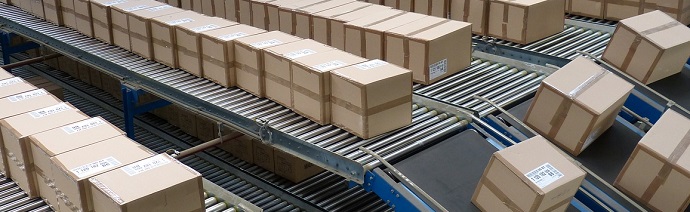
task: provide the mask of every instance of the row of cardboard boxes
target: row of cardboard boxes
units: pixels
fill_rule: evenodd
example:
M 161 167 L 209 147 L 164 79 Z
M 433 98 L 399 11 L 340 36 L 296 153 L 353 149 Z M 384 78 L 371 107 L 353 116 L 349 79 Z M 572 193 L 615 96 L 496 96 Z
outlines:
M 690 24 L 690 15 L 687 8 L 690 7 L 690 1 L 686 0 L 628 0 L 624 1 L 614 0 L 567 0 L 566 11 L 572 14 L 595 18 L 618 21 L 649 12 L 655 10 L 659 10 L 664 12 L 678 21 L 686 25 Z
M 157 154 L 127 138 L 121 130 L 99 117 L 91 118 L 68 103 L 63 102 L 43 89 L 38 88 L 21 78 L 13 76 L 4 70 L 0 70 L 0 123 L 2 158 L 2 174 L 10 178 L 31 197 L 43 197 L 55 211 L 204 211 L 202 179 L 199 173 L 165 154 Z

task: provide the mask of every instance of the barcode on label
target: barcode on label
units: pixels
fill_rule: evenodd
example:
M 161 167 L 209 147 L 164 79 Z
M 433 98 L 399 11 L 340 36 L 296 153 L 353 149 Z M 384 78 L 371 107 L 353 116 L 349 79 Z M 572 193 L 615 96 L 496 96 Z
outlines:
M 157 155 L 152 157 L 120 168 L 123 171 L 130 176 L 133 176 L 164 165 L 170 163 L 169 159 L 162 155 Z
M 429 65 L 429 76 L 430 80 L 432 80 L 447 73 L 448 65 L 448 61 L 447 59 L 443 59 L 443 60 L 437 62 L 433 64 Z
M 285 54 L 285 58 L 286 57 L 290 59 L 294 59 L 317 53 L 316 51 L 309 49 L 302 49 L 300 50 L 299 50 L 291 52 Z
M 147 11 L 154 12 L 169 8 L 173 8 L 172 7 L 171 5 L 162 5 L 164 6 L 160 6 L 149 8 L 148 7 Z
M 129 12 L 137 10 L 143 9 L 147 7 L 147 5 L 139 5 L 137 6 L 136 6 L 124 9 L 124 11 Z
M 89 175 L 117 166 L 121 164 L 118 160 L 111 156 L 106 158 L 89 163 L 72 169 L 70 171 L 76 175 L 77 177 L 82 178 Z
M 321 71 L 325 71 L 341 67 L 346 65 L 347 64 L 343 62 L 338 60 L 333 60 L 335 61 L 331 61 L 324 63 L 312 66 L 313 68 Z
M 218 38 L 222 40 L 227 41 L 235 39 L 246 36 L 249 34 L 242 32 L 235 32 L 237 33 L 233 33 L 220 36 Z
M 41 89 L 40 90 L 36 90 L 23 93 L 8 97 L 8 100 L 11 102 L 17 102 L 36 97 L 43 96 L 47 95 L 47 92 L 45 90 Z
M 124 0 L 116 0 L 118 1 L 113 1 L 104 3 L 105 6 L 110 6 L 123 3 L 128 1 Z
M 179 19 L 166 22 L 166 24 L 171 25 L 177 25 L 185 23 L 192 22 L 194 21 L 194 19 L 188 18 L 181 18 L 183 19 Z
M 210 30 L 219 28 L 220 26 L 213 24 L 210 24 L 206 25 L 197 27 L 190 29 L 194 32 L 198 32 Z
M 362 63 L 355 65 L 355 67 L 360 69 L 361 70 L 366 70 L 382 66 L 389 64 L 387 62 L 380 60 L 376 59 L 374 60 Z
M 90 129 L 105 124 L 105 123 L 102 119 L 98 118 L 93 118 L 82 121 L 62 127 L 63 131 L 64 131 L 68 134 L 72 134 Z
M 0 87 L 3 87 L 12 85 L 23 82 L 24 81 L 20 78 L 18 77 L 15 77 L 11 78 L 0 81 Z
M 256 48 L 261 48 L 269 46 L 277 45 L 282 44 L 282 41 L 276 39 L 272 39 L 270 40 L 262 41 L 253 43 L 250 45 Z
M 58 113 L 65 111 L 67 111 L 71 109 L 71 107 L 64 103 L 60 103 L 60 104 L 41 109 L 33 111 L 29 113 L 33 118 L 40 118 Z
M 540 188 L 544 188 L 564 176 L 563 174 L 549 163 L 545 163 L 524 175 L 529 179 L 529 180 Z

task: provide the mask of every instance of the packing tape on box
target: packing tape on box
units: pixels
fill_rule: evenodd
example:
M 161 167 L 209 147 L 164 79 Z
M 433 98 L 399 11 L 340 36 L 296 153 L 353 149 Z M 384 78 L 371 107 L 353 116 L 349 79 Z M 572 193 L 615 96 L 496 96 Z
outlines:
M 439 22 L 422 28 L 409 33 L 405 34 L 403 38 L 402 37 L 403 43 L 403 55 L 404 53 L 403 67 L 409 69 L 409 65 L 410 61 L 409 59 L 410 55 L 409 43 L 410 39 L 408 38 L 417 34 L 428 30 L 434 28 L 452 21 L 453 20 L 447 19 L 444 20 Z
M 329 0 L 325 0 L 321 1 L 306 5 L 300 7 L 292 10 L 291 12 L 292 20 L 292 33 L 293 35 L 297 32 L 296 27 L 297 27 L 296 14 L 297 12 L 301 12 L 308 15 L 310 13 L 306 12 L 303 12 L 302 9 L 309 7 L 326 2 L 331 1 Z
M 236 61 L 234 63 L 234 67 L 235 67 L 239 70 L 241 70 L 256 76 L 260 76 L 260 73 L 258 69 L 254 68 Z
M 404 96 L 384 103 L 367 109 L 366 110 L 347 101 L 333 96 L 329 97 L 333 103 L 346 109 L 354 113 L 364 116 L 368 116 L 376 114 L 387 110 L 394 107 L 407 103 L 412 101 L 411 96 Z
M 196 52 L 189 49 L 184 46 L 180 45 L 178 45 L 178 52 L 182 52 L 185 55 L 194 58 L 194 59 L 198 59 L 198 54 L 196 54 Z
M 645 38 L 649 35 L 669 29 L 676 26 L 683 25 L 675 20 L 670 22 L 650 29 L 643 31 L 636 35 L 622 64 L 620 69 L 626 72 L 629 66 L 632 61 L 632 59 L 636 52 L 643 38 Z M 648 72 L 642 81 L 647 81 L 651 72 Z M 630 31 L 634 31 L 629 29 L 628 29 Z
M 603 68 L 594 75 L 593 75 L 576 87 L 571 91 L 567 93 L 567 97 L 562 100 L 550 122 L 551 126 L 552 126 L 547 135 L 547 136 L 551 138 L 555 138 L 555 137 L 562 126 L 573 103 L 576 98 L 605 76 L 609 72 Z
M 320 95 L 317 93 L 303 87 L 294 83 L 292 83 L 292 89 L 296 92 L 297 92 L 317 101 L 324 102 L 328 102 L 331 100 L 330 99 L 329 95 Z
M 125 34 L 129 34 L 128 30 L 123 27 L 122 27 L 118 25 L 113 25 L 112 28 L 114 30 Z
M 129 34 L 131 38 L 140 40 L 145 41 L 148 43 L 149 41 L 149 39 L 143 35 L 139 34 L 140 33 L 135 33 L 131 31 L 127 32 L 125 32 Z
M 170 42 L 166 41 L 156 38 L 152 38 L 152 42 L 155 44 L 168 48 L 172 48 L 172 44 Z
M 514 211 L 522 211 L 516 203 L 515 203 L 503 192 L 490 180 L 486 178 L 483 177 L 480 182 L 481 185 L 483 185 L 492 193 L 507 207 L 511 210 Z
M 265 72 L 265 75 L 266 79 L 267 79 L 274 82 L 286 87 L 289 89 L 291 86 L 291 82 L 278 76 L 268 72 Z
M 110 28 L 106 23 L 98 19 L 94 18 L 92 18 L 92 21 L 94 25 L 97 25 L 107 29 Z
M 202 54 L 202 60 L 210 63 L 223 68 L 232 68 L 236 67 L 234 66 L 235 64 L 231 62 L 232 63 L 227 63 L 210 56 L 206 54 Z
M 119 204 L 120 204 L 124 203 L 123 199 L 117 194 L 113 191 L 107 186 L 98 180 L 92 177 L 93 178 L 89 178 L 89 181 L 97 188 L 112 199 Z
M 664 161 L 664 164 L 661 169 L 651 183 L 644 192 L 640 199 L 645 202 L 649 202 L 654 195 L 657 191 L 665 182 L 673 169 L 673 166 L 678 162 L 680 158 L 686 151 L 690 145 L 690 130 L 688 130 L 680 142 L 673 151 L 668 158 L 668 161 Z

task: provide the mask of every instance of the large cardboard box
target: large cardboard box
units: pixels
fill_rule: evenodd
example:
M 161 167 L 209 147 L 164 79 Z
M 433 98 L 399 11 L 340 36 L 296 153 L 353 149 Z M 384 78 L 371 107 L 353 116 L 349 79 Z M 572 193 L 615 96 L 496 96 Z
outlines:
M 226 16 L 225 17 L 226 19 L 240 23 L 242 23 L 239 19 L 239 0 L 224 0 L 225 2 L 225 12 Z
M 178 127 L 184 132 L 194 137 L 198 136 L 197 135 L 196 126 L 196 114 L 192 112 L 185 109 L 180 109 L 177 111 L 178 115 Z
M 392 8 L 393 8 L 410 12 L 414 12 L 414 6 L 415 1 L 413 0 L 384 0 L 382 5 L 388 6 Z M 454 0 L 450 0 L 451 3 Z
M 74 6 L 73 10 L 75 15 L 76 30 L 85 35 L 89 37 L 94 37 L 94 33 L 92 23 L 92 16 L 91 5 L 90 0 L 73 0 L 73 4 Z
M 91 16 L 92 20 L 91 20 L 93 28 L 93 37 L 106 43 L 111 44 L 113 43 L 112 38 L 112 26 L 113 28 L 111 17 L 111 6 L 126 3 L 132 1 L 139 1 L 137 0 L 119 0 L 115 1 L 111 0 L 90 0 Z
M 212 0 L 213 2 L 214 17 L 226 18 L 227 20 L 226 16 L 225 7 L 226 9 L 225 2 L 227 0 Z
M 31 142 L 30 147 L 36 182 L 39 188 L 39 195 L 55 208 L 60 206 L 57 195 L 54 189 L 54 173 L 52 167 L 50 158 L 57 155 L 95 143 L 118 136 L 124 135 L 124 132 L 119 129 L 100 117 L 96 117 L 73 123 L 60 127 L 30 136 L 29 138 Z
M 643 13 L 650 12 L 656 10 L 661 10 L 685 25 L 690 24 L 690 11 L 686 8 L 690 7 L 690 1 L 686 0 L 644 0 L 644 9 Z
M 667 110 L 639 142 L 623 169 L 618 176 L 614 184 L 622 191 L 641 202 L 654 211 L 682 211 L 686 210 L 690 201 L 690 164 L 688 147 L 690 143 L 690 119 L 672 110 Z
M 32 5 L 31 7 L 32 0 L 25 0 L 16 2 L 13 0 L 12 1 L 13 5 L 14 4 L 23 10 L 29 13 L 33 12 L 32 11 Z
M 690 55 L 690 30 L 686 26 L 660 11 L 655 11 L 620 21 L 612 38 L 603 54 L 602 58 L 610 64 L 645 84 L 649 84 L 672 75 L 679 73 Z
M 310 55 L 295 59 L 291 65 L 292 73 L 292 96 L 293 110 L 317 123 L 323 125 L 331 123 L 331 105 L 330 101 L 331 91 L 331 73 L 329 71 L 367 61 L 366 59 L 338 50 L 334 50 Z
M 417 14 L 418 13 L 444 18 L 448 17 L 449 5 L 450 4 L 449 0 L 415 0 L 414 3 L 414 10 Z
M 253 158 L 253 163 L 271 172 L 275 172 L 274 153 L 275 152 L 273 147 L 269 145 L 262 142 L 263 141 L 252 139 Z
M 313 16 L 313 39 L 329 45 L 341 50 L 345 50 L 345 29 L 344 24 L 351 21 L 374 14 L 380 13 L 392 9 L 389 7 L 359 2 L 352 2 L 352 3 L 320 12 Z
M 18 185 L 23 190 L 31 197 L 38 197 L 38 190 L 33 173 L 33 165 L 28 136 L 81 120 L 87 119 L 89 117 L 80 111 L 67 103 L 59 103 L 59 104 L 32 111 L 1 120 L 0 123 L 2 130 L 3 143 L 6 149 L 5 153 L 8 160 L 10 173 L 9 175 Z
M 211 30 L 237 25 L 238 23 L 215 17 L 204 17 L 192 22 L 180 24 L 175 26 L 176 52 L 180 68 L 196 76 L 201 77 L 203 76 L 203 68 L 201 64 L 201 56 L 202 52 L 200 48 L 200 44 L 201 40 L 200 33 Z
M 291 65 L 292 61 L 298 58 L 322 52 L 330 51 L 335 49 L 331 47 L 313 40 L 307 39 L 269 48 L 264 50 L 265 86 L 266 97 L 288 108 L 292 108 L 292 91 L 291 86 L 292 82 L 291 75 L 292 77 Z
M 166 154 L 160 154 L 149 158 L 108 172 L 89 179 L 95 211 L 127 211 L 131 212 L 166 211 L 181 211 L 204 212 L 204 191 L 201 174 Z
M 578 155 L 613 124 L 616 117 L 632 89 L 633 85 L 606 70 L 592 61 L 582 57 L 578 57 L 548 77 L 542 82 L 532 103 L 525 117 L 525 123 L 530 126 L 562 148 L 574 155 Z
M 156 17 L 169 15 L 172 14 L 184 12 L 184 10 L 175 7 L 159 6 L 141 10 L 134 11 L 129 14 L 128 19 L 129 32 L 131 47 L 132 51 L 145 58 L 150 60 L 154 60 L 153 44 L 154 44 L 151 20 Z
M 564 211 L 568 208 L 569 204 L 587 174 L 574 163 L 572 159 L 560 152 L 541 136 L 537 136 L 494 153 L 487 166 L 472 197 L 472 203 L 483 211 Z
M 471 56 L 471 25 L 468 23 L 434 17 L 427 17 L 387 31 L 386 34 L 386 52 L 385 57 L 386 61 L 390 62 L 413 71 L 413 80 L 418 83 L 426 84 L 430 84 L 456 73 L 462 70 L 470 64 Z M 453 48 L 446 48 L 449 46 L 453 46 Z
M 63 21 L 64 15 L 62 9 L 62 2 L 63 0 L 43 0 L 44 5 L 44 10 L 45 18 L 46 20 L 55 24 L 59 26 L 61 26 L 65 23 Z
M 155 60 L 172 68 L 179 68 L 177 57 L 177 45 L 175 34 L 175 26 L 181 24 L 193 22 L 207 17 L 192 11 L 184 11 L 186 12 L 175 13 L 157 17 L 151 18 L 151 31 L 154 56 Z
M 605 0 L 605 9 L 604 18 L 608 20 L 612 20 L 616 21 L 629 18 L 638 15 L 642 14 L 644 10 L 641 3 L 647 0 Z
M 412 119 L 412 73 L 405 69 L 381 60 L 372 60 L 366 62 L 331 71 L 331 111 L 333 124 L 364 139 L 368 139 L 410 124 Z
M 233 134 L 227 136 L 231 137 L 230 138 L 234 137 L 234 139 L 224 142 L 218 145 L 219 148 L 224 150 L 230 153 L 234 156 L 250 164 L 254 164 L 253 145 L 256 141 L 252 137 L 236 133 Z
M 78 76 L 79 80 L 88 84 L 91 84 L 90 75 L 93 72 L 91 67 L 82 63 L 77 63 L 78 71 Z
M 384 32 L 402 25 L 424 18 L 429 16 L 416 13 L 406 12 L 398 10 L 388 10 L 391 11 L 402 12 L 391 16 L 388 15 L 384 12 L 358 19 L 354 21 L 345 24 L 345 47 L 347 52 L 369 59 L 385 59 L 385 51 Z
M 31 1 L 31 10 L 30 12 L 34 15 L 42 19 L 45 19 L 44 6 L 43 0 L 29 0 L 27 1 Z
M 60 0 L 60 7 L 59 7 L 62 14 L 62 20 L 64 25 L 68 27 L 73 29 L 77 29 L 76 20 L 76 15 L 74 1 L 78 1 L 76 0 Z
M 485 0 L 450 0 L 449 14 L 451 19 L 459 21 L 468 22 L 472 24 L 472 33 L 479 35 L 486 35 L 487 25 L 489 10 L 489 1 Z
M 266 13 L 265 17 L 267 21 L 266 26 L 268 31 L 275 31 L 280 30 L 280 24 L 281 20 L 279 14 L 279 7 L 286 5 L 293 4 L 304 0 L 277 0 L 275 1 L 270 1 L 266 3 L 265 11 Z M 253 13 L 253 17 L 252 24 L 256 24 L 257 19 L 255 18 L 258 16 L 254 16 L 254 7 L 252 11 Z M 308 0 L 306 1 L 312 1 Z
M 278 31 L 274 31 L 240 38 L 235 40 L 235 50 L 236 72 L 237 86 L 250 93 L 261 98 L 265 96 L 265 86 L 264 82 L 265 76 L 264 69 L 263 50 L 270 47 L 298 41 L 303 39 Z
M 295 35 L 299 37 L 306 38 L 313 38 L 313 18 L 314 14 L 333 8 L 347 4 L 352 2 L 355 0 L 337 0 L 335 1 L 323 1 L 316 4 L 311 5 L 303 7 L 295 11 L 293 19 L 295 23 L 296 27 Z
M 301 1 L 292 2 L 278 6 L 278 10 L 279 20 L 280 20 L 279 25 L 279 30 L 288 34 L 295 35 L 298 30 L 297 28 L 303 28 L 299 31 L 308 31 L 308 28 L 310 28 L 310 25 L 297 25 L 296 19 L 296 15 L 300 9 L 316 4 L 322 3 L 326 1 L 324 0 L 299 0 Z M 305 38 L 310 38 L 308 37 L 300 36 L 299 37 Z
M 214 1 L 212 0 L 209 0 L 205 1 L 198 1 L 196 2 L 200 2 L 202 9 L 202 14 L 209 16 L 215 16 L 214 5 L 213 6 Z
M 203 6 L 202 2 L 204 1 L 196 0 L 191 0 L 192 2 L 192 10 L 198 13 L 203 14 Z
M 133 141 L 125 136 L 119 136 L 112 138 L 57 155 L 51 158 L 52 169 L 54 170 L 55 191 L 58 193 L 61 210 L 82 211 L 94 211 L 94 200 L 91 194 L 98 191 L 92 190 L 88 183 L 88 179 L 92 177 L 100 174 L 155 155 L 155 153 Z M 147 186 L 140 186 L 139 189 L 145 189 Z M 175 176 L 169 174 L 166 178 Z
M 258 28 L 265 29 L 265 26 L 257 26 L 252 24 L 252 12 L 253 6 L 251 5 L 255 3 L 258 4 L 263 4 L 265 7 L 265 2 L 268 1 L 274 1 L 272 0 L 236 0 L 235 9 L 237 17 L 237 22 L 247 25 L 254 26 Z M 260 11 L 264 11 L 263 9 Z
M 275 149 L 274 152 L 275 173 L 295 183 L 298 183 L 306 179 L 316 175 L 324 171 L 322 168 L 311 163 L 294 156 L 281 150 Z
M 23 80 L 22 78 L 18 77 L 11 77 L 13 78 L 9 78 L 1 80 L 0 81 L 0 98 L 6 97 L 11 95 L 28 91 L 36 89 L 37 88 L 33 85 Z
M 121 47 L 127 50 L 131 50 L 129 23 L 128 18 L 133 11 L 155 8 L 150 10 L 164 10 L 167 8 L 172 6 L 159 2 L 151 0 L 141 0 L 139 1 L 132 1 L 124 3 L 111 6 L 111 12 L 110 17 L 112 25 L 112 36 L 113 44 Z
M 489 8 L 488 27 L 487 34 L 494 37 L 522 44 L 527 44 L 561 32 L 564 28 L 565 16 L 564 17 L 565 0 L 498 0 L 489 2 Z
M 180 5 L 179 7 L 184 10 L 192 11 L 193 9 L 192 0 L 182 0 L 180 1 Z
M 567 0 L 566 9 L 567 12 L 572 14 L 577 15 L 602 19 L 604 18 L 605 11 L 605 0 Z
M 165 0 L 167 1 L 163 1 L 166 3 L 174 7 L 175 7 L 179 8 L 181 5 L 180 0 Z
M 58 58 L 57 57 L 58 61 L 59 70 L 65 72 L 74 78 L 78 78 L 78 69 L 77 62 L 72 59 L 68 57 L 63 56 Z
M 201 32 L 201 53 L 204 78 L 211 80 L 225 87 L 231 87 L 236 86 L 234 40 L 242 37 L 249 36 L 266 32 L 267 31 L 250 26 L 240 24 L 238 25 L 212 30 Z

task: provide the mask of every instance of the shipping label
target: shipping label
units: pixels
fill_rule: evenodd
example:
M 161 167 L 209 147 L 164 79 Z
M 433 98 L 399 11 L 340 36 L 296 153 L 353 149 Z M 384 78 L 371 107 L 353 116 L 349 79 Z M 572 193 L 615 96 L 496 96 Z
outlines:
M 228 34 L 220 36 L 218 38 L 224 41 L 226 41 L 233 40 L 238 38 L 247 36 L 248 34 L 244 32 L 236 32 L 234 33 Z
M 169 8 L 170 8 L 174 7 L 170 5 L 162 5 L 164 6 L 159 6 L 146 9 L 148 10 L 146 11 L 153 12 L 154 12 L 162 10 Z
M 150 158 L 125 166 L 121 168 L 119 168 L 130 176 L 134 176 L 153 169 L 164 165 L 170 163 L 171 161 L 163 155 L 157 155 Z
M 276 39 L 272 39 L 270 40 L 262 41 L 253 43 L 250 45 L 256 48 L 262 48 L 270 46 L 278 45 L 284 43 L 281 41 Z
M 524 175 L 530 180 L 530 181 L 542 189 L 556 181 L 564 176 L 563 174 L 549 163 L 545 163 Z
M 70 171 L 80 178 L 112 168 L 117 166 L 121 164 L 118 160 L 111 156 L 106 158 L 89 163 L 72 169 Z
M 99 118 L 93 118 L 82 121 L 62 127 L 63 131 L 70 135 L 79 132 L 87 130 L 105 124 L 105 123 L 106 122 Z
M 33 118 L 41 118 L 47 116 L 48 116 L 59 113 L 65 111 L 71 110 L 72 108 L 71 107 L 64 103 L 60 103 L 60 104 L 41 109 L 33 111 L 29 113 Z
M 388 63 L 384 61 L 378 59 L 374 59 L 376 60 L 373 60 L 355 65 L 355 67 L 361 70 L 366 70 L 371 69 L 382 66 L 387 65 Z
M 8 100 L 11 102 L 17 102 L 33 98 L 41 96 L 44 96 L 48 94 L 44 89 L 39 89 L 41 90 L 37 90 L 26 92 L 12 96 L 8 97 Z
M 316 51 L 309 49 L 303 49 L 299 50 L 291 52 L 284 54 L 284 56 L 290 59 L 294 59 L 317 53 Z
M 197 27 L 190 29 L 194 32 L 198 32 L 210 30 L 220 28 L 220 26 L 213 24 L 210 24 L 206 25 Z
M 117 1 L 112 1 L 104 3 L 103 5 L 108 6 L 110 6 L 123 3 L 127 2 L 127 0 L 115 0 Z
M 125 8 L 124 10 L 125 12 L 129 12 L 137 10 L 143 9 L 148 7 L 148 5 L 137 5 L 139 6 L 134 6 L 129 8 Z
M 0 87 L 4 87 L 16 84 L 23 82 L 24 81 L 20 78 L 18 77 L 15 77 L 11 78 L 0 81 Z
M 183 18 L 181 19 L 173 20 L 166 22 L 166 24 L 171 25 L 177 25 L 185 23 L 193 22 L 195 20 L 191 18 Z
M 333 60 L 335 61 L 331 61 L 313 66 L 312 67 L 320 71 L 325 71 L 334 69 L 345 66 L 346 64 L 347 63 L 337 60 Z
M 443 75 L 447 73 L 448 65 L 448 61 L 447 59 L 443 59 L 443 60 L 437 62 L 433 64 L 429 65 L 429 79 L 432 80 Z

